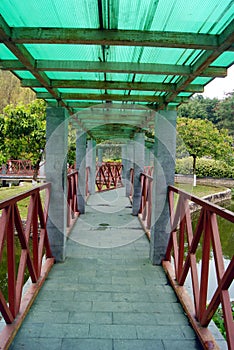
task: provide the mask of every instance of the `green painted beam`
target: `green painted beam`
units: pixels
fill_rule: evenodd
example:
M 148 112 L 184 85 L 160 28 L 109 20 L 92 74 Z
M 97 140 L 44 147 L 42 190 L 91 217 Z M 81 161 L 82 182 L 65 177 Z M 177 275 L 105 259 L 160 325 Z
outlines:
M 224 52 L 231 46 L 234 41 L 234 20 L 232 20 L 232 21 L 219 36 L 219 48 L 212 50 L 205 51 L 193 65 L 193 69 L 194 73 L 190 76 L 186 77 L 182 77 L 180 81 L 178 83 L 178 87 L 182 89 L 184 89 L 193 81 L 195 77 L 200 75 L 202 71 L 203 71 L 212 63 Z M 166 95 L 165 101 L 170 102 L 174 101 L 174 99 L 176 95 L 176 93 L 169 93 L 167 97 Z
M 144 63 L 128 62 L 110 62 L 80 61 L 76 60 L 74 61 L 54 60 L 37 60 L 35 64 L 38 71 L 49 71 L 88 72 L 95 72 L 126 73 L 144 74 L 177 75 L 187 76 L 193 73 L 193 72 L 190 66 L 167 64 Z M 217 67 L 209 67 L 203 72 L 201 76 L 214 77 L 225 77 L 227 74 L 227 69 L 223 67 Z
M 91 100 L 96 101 L 94 100 L 113 101 L 126 101 L 156 103 L 164 103 L 164 100 L 165 101 L 163 97 L 156 96 L 142 95 L 124 95 L 118 94 L 120 95 L 114 94 L 98 94 L 66 93 L 61 93 L 60 95 L 60 99 L 65 100 L 77 100 L 81 101 L 86 100 Z M 49 99 L 52 97 L 50 93 L 40 92 L 37 93 L 37 98 L 45 99 Z M 177 97 L 172 100 L 176 103 L 186 102 L 189 99 L 186 97 Z
M 193 73 L 193 71 L 190 66 L 164 64 L 125 62 L 97 62 L 75 61 L 47 60 L 36 60 L 35 63 L 35 70 L 39 71 L 80 72 L 101 72 L 120 73 L 128 74 L 132 73 L 139 74 L 146 74 L 169 75 L 178 75 L 187 76 Z M 205 69 L 200 75 L 204 77 L 225 77 L 227 74 L 227 69 L 223 67 L 212 66 Z M 18 60 L 0 60 L 0 69 L 7 70 L 20 70 L 18 71 L 26 70 L 25 66 Z
M 106 81 L 84 80 L 51 80 L 50 85 L 53 88 L 71 88 L 92 89 L 96 89 L 100 90 L 105 89 L 112 90 L 110 89 L 117 90 L 130 90 L 151 91 L 163 91 L 170 92 L 177 91 L 177 85 L 168 83 L 155 83 L 133 82 L 111 81 Z M 23 79 L 20 84 L 24 87 L 30 87 L 35 88 L 43 85 L 35 79 Z M 204 92 L 204 86 L 196 84 L 191 84 L 186 88 L 186 92 L 193 92 L 191 93 L 200 92 Z
M 17 44 L 64 44 L 105 45 L 138 46 L 159 47 L 182 48 L 208 50 L 217 48 L 219 44 L 219 37 L 216 35 L 207 34 L 182 32 L 162 31 L 123 30 L 111 30 L 68 28 L 55 28 L 17 27 L 11 27 L 11 41 Z M 5 39 L 0 37 L 0 41 Z

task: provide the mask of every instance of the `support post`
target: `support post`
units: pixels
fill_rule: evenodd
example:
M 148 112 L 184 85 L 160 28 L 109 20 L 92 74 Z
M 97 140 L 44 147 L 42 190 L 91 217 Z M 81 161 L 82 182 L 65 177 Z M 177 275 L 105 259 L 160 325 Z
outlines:
M 49 240 L 53 255 L 58 263 L 65 260 L 66 231 L 67 221 L 67 152 L 68 146 L 67 142 L 68 134 L 68 115 L 66 109 L 59 107 L 53 107 L 51 108 L 47 108 L 46 119 L 46 137 L 47 141 L 46 146 L 46 164 L 45 168 L 46 172 L 46 180 L 52 184 L 48 220 L 47 227 Z
M 98 153 L 98 166 L 102 166 L 103 158 L 103 148 L 101 148 L 99 147 L 97 151 Z
M 127 144 L 127 151 L 126 158 L 127 156 L 126 167 L 126 179 L 125 183 L 126 189 L 126 197 L 129 197 L 131 192 L 130 174 L 131 168 L 133 168 L 134 150 L 134 148 L 133 141 L 131 141 L 129 140 Z
M 170 219 L 168 197 L 168 185 L 174 184 L 175 164 L 176 138 L 176 111 L 161 111 L 160 113 L 156 113 L 155 120 L 155 132 L 154 155 L 153 191 L 151 226 L 150 254 L 150 258 L 153 264 L 160 265 L 163 258 L 164 258 L 168 242 L 170 231 Z
M 146 166 L 150 166 L 150 149 L 146 147 L 145 148 L 145 161 L 144 165 Z
M 137 216 L 139 212 L 140 208 L 141 200 L 141 174 L 144 170 L 144 158 L 145 152 L 144 148 L 145 142 L 145 137 L 144 133 L 136 133 L 134 137 L 134 189 L 133 198 L 132 215 Z
M 89 165 L 90 169 L 89 179 L 88 183 L 90 195 L 95 193 L 96 167 L 96 141 L 94 140 L 88 140 L 87 145 L 87 149 L 86 162 L 88 167 Z
M 86 191 L 86 135 L 87 134 L 82 131 L 77 131 L 76 142 L 76 168 L 78 171 L 78 190 L 77 195 L 78 207 L 80 214 L 84 214 L 85 213 Z

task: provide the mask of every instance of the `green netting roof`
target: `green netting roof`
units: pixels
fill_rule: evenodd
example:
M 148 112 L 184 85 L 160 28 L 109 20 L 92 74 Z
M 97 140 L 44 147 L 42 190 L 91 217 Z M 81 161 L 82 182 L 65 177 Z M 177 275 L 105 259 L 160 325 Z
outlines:
M 216 77 L 222 77 L 226 75 L 227 68 L 234 63 L 234 4 L 233 0 L 99 0 L 0 0 L 0 68 L 12 71 L 22 82 L 22 86 L 30 87 L 36 92 L 38 97 L 46 100 L 49 105 L 60 105 L 65 107 L 72 113 L 93 104 L 111 102 L 117 104 L 150 106 L 154 111 L 169 107 L 176 107 L 197 92 L 202 92 L 204 86 Z

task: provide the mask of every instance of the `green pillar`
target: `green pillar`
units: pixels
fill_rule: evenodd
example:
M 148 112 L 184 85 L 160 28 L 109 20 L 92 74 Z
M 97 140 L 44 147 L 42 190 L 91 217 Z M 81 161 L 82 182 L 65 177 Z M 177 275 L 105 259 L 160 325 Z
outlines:
M 52 183 L 49 211 L 48 222 L 47 226 L 49 239 L 53 255 L 57 261 L 64 261 L 65 256 L 67 213 L 67 151 L 68 147 L 67 143 L 68 131 L 68 117 L 67 110 L 61 107 L 54 108 L 47 108 L 46 121 L 46 137 L 47 141 L 46 146 L 46 181 Z
M 162 111 L 156 114 L 155 119 L 155 132 L 154 155 L 154 163 L 152 203 L 151 231 L 150 252 L 150 258 L 153 264 L 160 265 L 163 258 L 164 258 L 168 242 L 170 231 L 170 221 L 168 197 L 168 185 L 174 185 L 175 164 L 176 142 L 176 111 Z

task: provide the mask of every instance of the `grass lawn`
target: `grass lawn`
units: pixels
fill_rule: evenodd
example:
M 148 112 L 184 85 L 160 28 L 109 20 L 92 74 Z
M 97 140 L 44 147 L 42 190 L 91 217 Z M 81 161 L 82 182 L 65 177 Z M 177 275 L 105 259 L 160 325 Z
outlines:
M 15 196 L 28 190 L 33 189 L 32 183 L 26 182 L 22 182 L 20 186 L 4 187 L 1 187 L 0 190 L 0 201 L 3 201 L 10 198 Z
M 19 194 L 35 188 L 35 186 L 31 185 L 33 184 L 28 182 L 24 182 L 19 186 L 5 187 L 1 187 L 0 190 L 0 201 L 4 201 L 5 200 L 13 197 L 18 195 Z M 18 202 L 18 206 L 21 216 L 22 219 L 26 219 L 27 217 L 28 207 L 30 198 L 28 197 Z M 44 191 L 42 191 L 42 196 Z
M 224 187 L 220 187 L 204 185 L 198 185 L 194 187 L 193 188 L 192 184 L 187 184 L 175 183 L 175 187 L 180 188 L 180 189 L 192 194 L 195 196 L 199 197 L 203 197 L 208 195 L 224 191 L 228 188 Z

